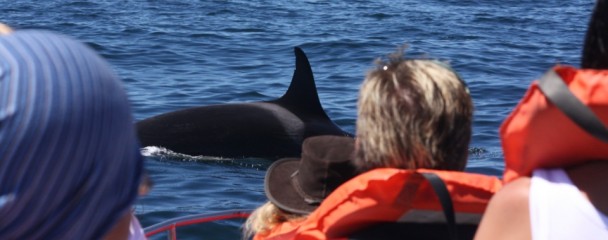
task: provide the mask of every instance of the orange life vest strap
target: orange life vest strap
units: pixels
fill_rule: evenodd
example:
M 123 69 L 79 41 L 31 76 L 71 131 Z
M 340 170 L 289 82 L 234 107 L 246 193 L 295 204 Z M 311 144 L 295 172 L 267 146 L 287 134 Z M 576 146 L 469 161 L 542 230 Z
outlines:
M 601 139 L 603 135 L 607 135 L 606 125 L 608 125 L 608 70 L 586 69 L 579 69 L 568 66 L 556 66 L 538 81 L 533 81 L 522 99 L 501 125 L 500 130 L 500 136 L 505 162 L 505 171 L 502 180 L 507 183 L 523 176 L 530 176 L 535 169 L 544 168 L 561 168 L 580 164 L 590 161 L 608 161 L 608 141 Z
M 455 219 L 455 213 L 451 197 L 444 181 L 436 174 L 432 172 L 424 172 L 422 173 L 414 172 L 414 174 L 419 174 L 427 180 L 438 198 L 444 216 L 446 221 L 445 225 L 441 223 L 425 223 L 401 222 L 401 218 L 396 222 L 385 222 L 366 228 L 361 231 L 357 231 L 354 235 L 349 236 L 349 239 L 378 239 L 378 236 L 382 236 L 382 239 L 401 239 L 404 233 L 424 238 L 438 238 L 445 239 L 447 237 L 452 240 L 458 240 L 458 231 L 463 231 L 457 227 Z M 467 236 L 477 228 L 467 224 L 464 231 Z M 411 211 L 407 210 L 404 214 L 405 216 Z M 447 228 L 447 234 L 444 232 Z
M 593 136 L 605 142 L 608 142 L 608 129 L 591 110 L 584 104 L 572 93 L 559 75 L 551 68 L 544 76 L 539 79 L 539 88 L 544 95 L 563 113 L 580 127 Z
M 442 181 L 440 177 L 433 173 L 429 172 L 420 174 L 429 182 L 438 198 L 444 213 L 446 220 L 449 235 L 450 239 L 454 240 L 458 239 L 457 235 L 454 210 L 452 200 L 447 189 L 446 184 Z
M 496 177 L 478 174 L 459 172 L 422 169 L 410 170 L 383 168 L 369 171 L 358 176 L 343 184 L 325 199 L 316 211 L 310 214 L 297 231 L 296 238 L 301 239 L 330 239 L 347 237 L 356 231 L 379 223 L 394 222 L 400 221 L 404 214 L 415 212 L 440 212 L 447 207 L 441 207 L 437 196 L 428 182 L 424 180 L 421 173 L 432 173 L 437 175 L 445 184 L 448 194 L 452 200 L 453 208 L 457 215 L 463 214 L 478 215 L 483 213 L 491 196 L 502 186 L 502 182 Z M 435 220 L 427 223 L 442 223 L 446 222 L 435 218 Z

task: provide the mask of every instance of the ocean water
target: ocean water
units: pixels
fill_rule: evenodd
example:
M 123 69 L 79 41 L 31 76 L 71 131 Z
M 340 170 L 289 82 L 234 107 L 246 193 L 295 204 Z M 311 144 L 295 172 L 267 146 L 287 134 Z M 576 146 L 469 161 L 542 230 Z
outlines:
M 145 0 L 131 1 L 67 1 L 0 0 L 0 21 L 19 29 L 46 29 L 70 35 L 87 43 L 108 60 L 124 81 L 137 120 L 188 107 L 222 103 L 270 100 L 281 96 L 289 85 L 294 67 L 293 47 L 299 46 L 307 53 L 314 72 L 321 102 L 328 115 L 345 130 L 355 132 L 357 91 L 366 71 L 372 68 L 374 59 L 389 54 L 405 44 L 409 46 L 408 55 L 446 59 L 469 85 L 475 106 L 474 132 L 471 147 L 479 150 L 470 155 L 467 171 L 500 176 L 503 169 L 503 158 L 497 129 L 522 96 L 531 81 L 555 64 L 579 65 L 583 38 L 594 2 L 589 0 L 487 1 L 476 0 L 320 1 L 315 0 L 293 1 L 238 0 L 208 1 L 191 0 L 171 1 Z M 263 178 L 270 161 L 266 159 L 219 160 L 214 158 L 179 155 L 152 148 L 142 149 L 146 156 L 146 166 L 155 184 L 150 194 L 140 199 L 136 206 L 136 212 L 144 227 L 170 218 L 198 213 L 254 208 L 264 202 Z M 218 221 L 177 232 L 180 239 L 238 239 L 241 221 Z

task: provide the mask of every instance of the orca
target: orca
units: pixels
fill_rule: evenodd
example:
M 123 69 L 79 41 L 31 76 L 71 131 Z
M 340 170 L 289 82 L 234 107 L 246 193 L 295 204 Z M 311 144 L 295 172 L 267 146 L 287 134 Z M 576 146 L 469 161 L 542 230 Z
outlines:
M 318 135 L 329 135 L 354 136 L 344 131 L 331 120 L 323 109 L 318 96 L 311 66 L 304 52 L 296 46 L 295 51 L 296 65 L 290 86 L 283 96 L 275 100 L 245 103 L 221 104 L 189 108 L 163 114 L 142 120 L 136 123 L 138 137 L 142 146 L 151 146 L 162 147 L 175 152 L 196 156 L 203 156 L 227 158 L 264 158 L 274 160 L 285 157 L 299 157 L 301 153 L 301 145 L 304 139 Z

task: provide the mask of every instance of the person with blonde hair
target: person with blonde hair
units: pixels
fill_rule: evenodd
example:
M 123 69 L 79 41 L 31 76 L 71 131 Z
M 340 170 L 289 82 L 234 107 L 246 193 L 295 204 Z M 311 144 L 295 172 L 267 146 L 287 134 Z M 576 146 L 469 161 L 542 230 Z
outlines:
M 355 169 L 352 164 L 354 145 L 354 139 L 348 137 L 327 135 L 310 137 L 303 142 L 301 158 L 289 158 L 281 159 L 273 163 L 267 171 L 264 184 L 266 197 L 270 200 L 256 209 L 247 220 L 244 226 L 244 239 L 254 236 L 254 240 L 265 239 L 291 239 L 299 223 L 305 220 L 308 214 L 316 209 L 326 196 L 341 184 L 356 175 Z
M 421 219 L 433 223 L 440 212 L 444 202 L 454 202 L 454 210 L 469 216 L 480 216 L 493 193 L 501 186 L 499 178 L 462 172 L 466 165 L 471 132 L 473 105 L 466 85 L 452 69 L 442 62 L 426 59 L 405 59 L 403 49 L 388 57 L 388 61 L 377 60 L 377 67 L 368 73 L 361 87 L 358 104 L 357 130 L 352 163 L 359 175 L 343 183 L 323 199 L 318 199 L 321 204 L 305 217 L 299 217 L 271 230 L 271 234 L 255 239 L 326 239 L 370 236 L 376 239 L 404 236 L 417 237 L 428 237 L 429 233 L 444 238 L 445 225 L 431 225 L 435 231 L 416 223 Z M 422 178 L 430 174 L 442 180 L 449 189 L 446 194 L 452 199 L 437 200 L 431 189 Z M 358 232 L 376 224 L 386 224 L 400 220 L 411 225 L 389 225 L 397 227 L 387 232 L 384 228 L 371 232 Z M 476 228 L 474 217 L 471 224 L 462 233 L 470 237 Z M 277 206 L 282 210 L 286 209 L 276 204 L 267 208 L 272 212 Z M 288 181 L 289 176 L 284 176 L 274 181 Z
M 360 90 L 356 131 L 357 139 L 355 165 L 362 171 L 383 167 L 410 169 L 426 168 L 448 170 L 464 170 L 467 161 L 468 147 L 471 137 L 471 130 L 473 107 L 468 88 L 455 72 L 444 63 L 435 60 L 419 59 L 405 59 L 403 53 L 399 52 L 389 56 L 388 62 L 378 61 L 377 68 L 369 72 Z
M 409 238 L 416 239 L 456 239 L 456 231 L 466 238 L 472 236 L 490 198 L 502 185 L 497 177 L 463 172 L 467 162 L 469 144 L 472 132 L 473 103 L 466 84 L 446 63 L 431 59 L 407 59 L 401 50 L 388 56 L 388 60 L 377 60 L 375 69 L 368 72 L 359 93 L 354 164 L 360 174 L 343 184 L 326 197 L 319 207 L 301 223 L 293 236 L 297 239 L 332 239 L 336 238 L 395 239 Z

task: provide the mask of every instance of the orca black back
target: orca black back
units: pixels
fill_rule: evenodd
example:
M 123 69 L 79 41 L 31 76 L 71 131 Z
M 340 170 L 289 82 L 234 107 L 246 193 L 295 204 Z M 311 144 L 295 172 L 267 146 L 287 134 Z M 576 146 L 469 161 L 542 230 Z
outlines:
M 236 158 L 258 157 L 276 160 L 283 157 L 300 157 L 302 142 L 308 137 L 320 135 L 326 135 L 353 136 L 345 132 L 330 119 L 321 106 L 310 64 L 304 52 L 299 48 L 295 48 L 296 68 L 289 87 L 283 96 L 275 100 L 259 102 L 223 104 L 196 107 L 179 110 L 163 114 L 139 121 L 137 125 L 138 135 L 143 146 L 152 146 L 163 147 L 176 152 L 196 156 L 206 156 Z

